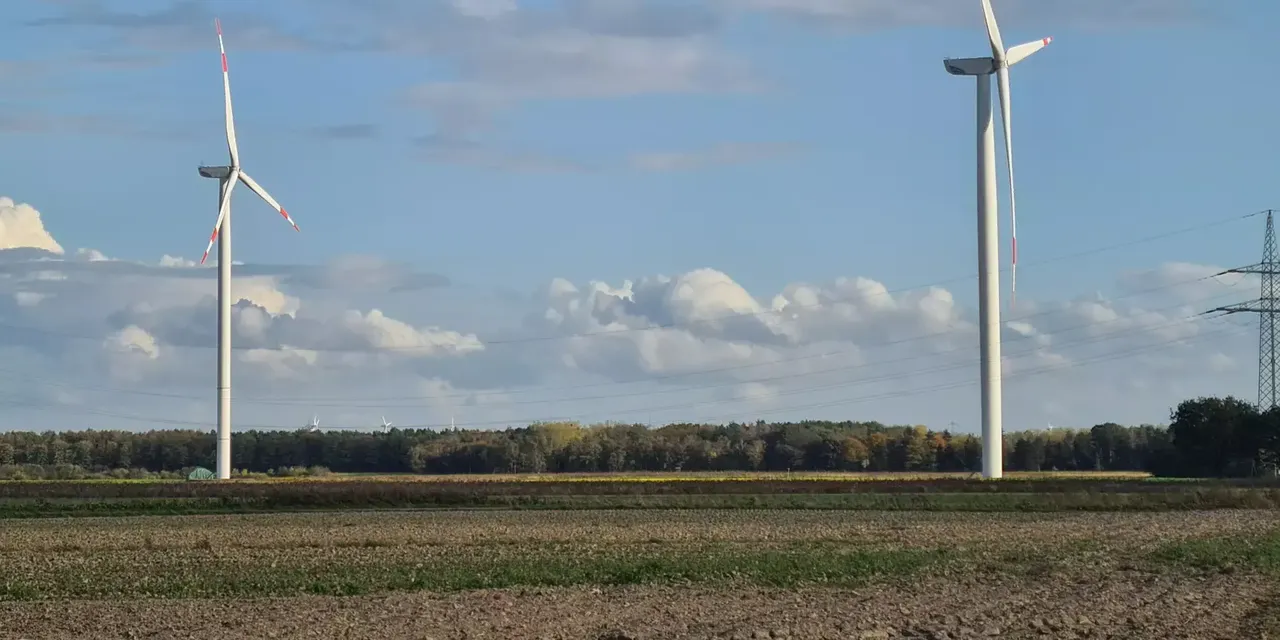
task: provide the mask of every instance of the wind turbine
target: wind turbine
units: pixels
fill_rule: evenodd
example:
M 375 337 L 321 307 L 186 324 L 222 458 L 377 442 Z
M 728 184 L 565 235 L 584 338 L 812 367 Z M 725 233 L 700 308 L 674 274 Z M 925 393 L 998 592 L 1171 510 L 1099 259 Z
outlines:
M 1015 46 L 1006 50 L 989 0 L 981 0 L 992 53 L 991 57 L 944 59 L 946 70 L 953 75 L 977 77 L 977 191 L 981 376 L 981 400 L 984 478 L 1002 478 L 1002 410 L 997 201 L 997 182 L 995 160 L 995 137 L 991 99 L 990 76 L 995 73 L 998 80 L 1009 183 L 1012 232 L 1012 301 L 1016 296 L 1016 199 L 1014 190 L 1009 78 L 1009 68 L 1047 46 L 1053 38 L 1047 38 Z
M 231 398 L 231 307 L 232 303 L 231 284 L 231 222 L 230 205 L 232 192 L 237 182 L 242 182 L 277 211 L 298 231 L 297 226 L 284 208 L 241 168 L 236 140 L 230 91 L 227 59 L 219 20 L 215 21 L 221 55 L 224 91 L 226 136 L 230 161 L 229 166 L 202 166 L 198 168 L 200 176 L 219 180 L 219 212 L 207 247 L 200 264 L 205 262 L 214 242 L 218 240 L 218 318 L 217 341 L 218 345 L 217 390 L 218 404 L 217 479 L 229 479 L 231 468 L 231 425 L 230 420 Z
M 310 432 L 319 432 L 320 428 L 319 429 L 318 417 L 313 415 L 313 420 L 308 426 Z
M 383 415 L 382 417 L 382 426 L 384 433 L 389 431 L 392 426 L 392 423 L 387 421 Z

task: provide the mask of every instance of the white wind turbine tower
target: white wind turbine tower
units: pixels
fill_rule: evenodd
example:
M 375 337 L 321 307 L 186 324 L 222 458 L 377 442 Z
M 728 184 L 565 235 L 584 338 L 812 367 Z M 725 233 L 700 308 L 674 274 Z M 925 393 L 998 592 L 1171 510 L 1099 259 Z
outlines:
M 215 20 L 222 62 L 225 109 L 225 124 L 230 166 L 199 167 L 200 176 L 219 180 L 220 187 L 218 216 L 201 264 L 205 262 L 214 242 L 218 240 L 218 320 L 217 339 L 218 347 L 217 392 L 218 400 L 217 479 L 229 479 L 231 470 L 231 426 L 230 419 L 231 397 L 231 307 L 232 303 L 231 284 L 231 223 L 230 204 L 232 191 L 238 182 L 242 182 L 276 210 L 298 231 L 297 226 L 287 212 L 255 181 L 241 169 L 235 134 L 226 54 L 223 44 L 220 21 Z
M 382 416 L 382 428 L 384 433 L 389 432 L 391 427 L 393 426 L 391 422 L 388 422 L 384 416 Z
M 318 417 L 313 415 L 313 419 L 311 423 L 307 427 L 310 432 L 319 432 L 320 430 L 319 426 Z
M 1014 190 L 1009 87 L 1009 68 L 1047 46 L 1053 39 L 1047 38 L 1005 49 L 989 0 L 981 0 L 992 53 L 990 57 L 946 59 L 943 64 L 952 75 L 975 76 L 977 88 L 977 190 L 981 374 L 981 401 L 984 478 L 1002 478 L 1002 414 L 997 192 L 993 114 L 991 99 L 990 76 L 995 73 L 998 78 L 1009 184 L 1012 233 L 1012 296 L 1016 296 L 1016 199 Z

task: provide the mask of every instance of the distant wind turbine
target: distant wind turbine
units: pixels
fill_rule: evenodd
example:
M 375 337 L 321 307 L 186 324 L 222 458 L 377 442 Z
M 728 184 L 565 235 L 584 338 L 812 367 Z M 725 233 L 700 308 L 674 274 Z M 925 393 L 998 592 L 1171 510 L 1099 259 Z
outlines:
M 227 62 L 220 21 L 215 19 L 221 55 L 224 91 L 226 136 L 230 160 L 230 166 L 201 166 L 198 170 L 201 176 L 219 180 L 219 212 L 207 247 L 201 260 L 201 265 L 205 262 L 214 242 L 218 240 L 218 318 L 217 341 L 218 345 L 217 390 L 218 401 L 217 474 L 218 479 L 229 479 L 231 468 L 231 425 L 230 420 L 231 398 L 231 307 L 232 303 L 231 284 L 231 218 L 230 209 L 231 195 L 235 185 L 241 181 L 282 215 L 297 231 L 297 225 L 283 207 L 241 168 L 235 133 Z
M 309 431 L 314 432 L 319 432 L 320 430 L 319 426 L 318 417 L 313 415 L 313 421 L 308 425 Z
M 384 432 L 389 432 L 391 427 L 392 427 L 392 423 L 386 420 L 385 416 L 382 416 L 382 428 Z
M 1005 49 L 990 1 L 981 0 L 992 56 L 988 57 L 943 60 L 947 71 L 953 75 L 975 76 L 977 81 L 977 202 L 978 226 L 981 399 L 983 451 L 983 477 L 1002 478 L 1002 411 L 997 198 L 997 181 L 995 163 L 995 138 L 991 100 L 990 77 L 994 73 L 998 78 L 1007 166 L 1009 176 L 1012 226 L 1012 301 L 1016 295 L 1016 199 L 1014 190 L 1009 77 L 1009 68 L 1047 46 L 1053 39 L 1047 38 Z

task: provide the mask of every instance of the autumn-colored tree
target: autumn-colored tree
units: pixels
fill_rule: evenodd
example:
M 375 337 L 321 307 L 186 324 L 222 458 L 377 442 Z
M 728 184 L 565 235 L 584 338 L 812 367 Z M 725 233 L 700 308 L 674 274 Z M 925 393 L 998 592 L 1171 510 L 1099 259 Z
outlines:
M 862 440 L 855 436 L 849 436 L 844 439 L 842 443 L 842 456 L 847 470 L 858 471 L 864 470 L 868 464 L 869 450 L 867 446 Z
M 868 450 L 868 469 L 872 471 L 886 471 L 890 470 L 889 463 L 889 439 L 887 435 L 883 433 L 873 433 L 868 438 L 867 444 Z

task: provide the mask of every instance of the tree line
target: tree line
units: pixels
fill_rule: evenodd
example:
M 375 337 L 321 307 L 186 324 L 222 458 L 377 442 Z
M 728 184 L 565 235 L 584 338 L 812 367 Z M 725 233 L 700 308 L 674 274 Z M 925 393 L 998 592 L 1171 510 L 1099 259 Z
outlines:
M 682 423 L 653 428 L 637 424 L 582 425 L 571 422 L 552 422 L 502 430 L 393 430 L 382 432 L 249 431 L 233 435 L 233 462 L 240 471 L 256 473 L 298 473 L 304 468 L 360 473 L 419 473 L 444 474 L 655 471 L 979 471 L 983 446 L 978 436 L 933 430 L 923 425 L 887 425 L 876 422 L 831 421 L 759 422 L 721 425 Z M 1083 429 L 1060 428 L 1006 433 L 1003 441 L 1006 471 L 1148 471 L 1158 475 L 1208 477 L 1274 474 L 1280 462 L 1280 409 L 1260 411 L 1247 402 L 1228 397 L 1185 400 L 1172 411 L 1170 425 L 1126 426 L 1108 422 Z M 157 430 L 142 432 L 85 430 L 68 432 L 0 432 L 0 471 L 4 477 L 66 477 L 94 473 L 123 477 L 175 472 L 214 465 L 216 440 L 213 431 Z

